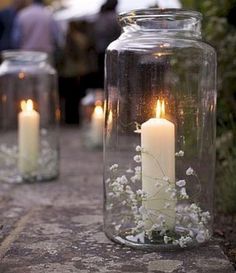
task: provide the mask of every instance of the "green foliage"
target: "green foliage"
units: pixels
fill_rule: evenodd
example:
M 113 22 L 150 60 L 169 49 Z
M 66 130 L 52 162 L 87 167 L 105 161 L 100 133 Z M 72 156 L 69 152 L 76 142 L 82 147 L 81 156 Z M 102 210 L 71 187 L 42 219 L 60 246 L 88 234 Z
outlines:
M 236 5 L 236 0 L 182 0 L 183 7 L 189 9 L 194 9 L 199 11 L 204 15 L 203 26 L 203 38 L 217 49 L 218 59 L 218 93 L 217 130 L 217 151 L 216 174 L 216 182 L 217 186 L 216 193 L 216 200 L 218 205 L 218 209 L 227 212 L 236 212 L 236 147 L 235 143 L 236 135 L 236 127 L 234 123 L 236 119 L 236 39 L 236 26 L 230 25 L 228 22 L 227 17 L 231 8 Z

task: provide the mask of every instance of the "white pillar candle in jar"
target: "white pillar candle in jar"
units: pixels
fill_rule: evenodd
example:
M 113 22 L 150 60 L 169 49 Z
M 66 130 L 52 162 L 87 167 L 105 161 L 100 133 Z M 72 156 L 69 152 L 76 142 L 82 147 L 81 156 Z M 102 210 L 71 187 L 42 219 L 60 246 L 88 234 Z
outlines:
M 24 176 L 30 175 L 34 174 L 37 170 L 38 165 L 39 149 L 39 130 L 40 116 L 38 112 L 33 109 L 33 100 L 21 101 L 21 107 L 22 111 L 18 115 L 18 134 L 19 154 L 19 158 L 18 165 L 20 173 Z
M 176 205 L 175 190 L 175 125 L 171 122 L 164 118 L 165 114 L 165 103 L 158 100 L 156 112 L 156 118 L 152 118 L 145 122 L 141 126 L 141 135 L 142 157 L 142 190 L 147 193 L 147 199 L 143 201 L 143 205 L 147 213 L 147 219 L 145 216 L 145 229 L 148 230 L 155 224 L 160 225 L 164 224 L 167 229 L 172 230 L 174 229 L 175 221 L 175 209 Z

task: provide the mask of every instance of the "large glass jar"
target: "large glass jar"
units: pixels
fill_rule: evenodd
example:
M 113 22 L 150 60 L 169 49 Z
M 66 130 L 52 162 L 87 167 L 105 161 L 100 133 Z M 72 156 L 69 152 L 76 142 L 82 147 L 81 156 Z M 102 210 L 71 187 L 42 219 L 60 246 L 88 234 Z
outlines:
M 114 241 L 134 247 L 143 248 L 169 249 L 186 247 L 205 243 L 211 237 L 212 231 L 213 203 L 213 191 L 215 160 L 215 122 L 216 100 L 216 52 L 210 45 L 201 41 L 201 22 L 202 16 L 198 12 L 170 9 L 162 10 L 154 9 L 130 11 L 120 15 L 120 22 L 123 29 L 122 35 L 108 47 L 106 56 L 105 105 L 104 186 L 105 190 L 104 219 L 106 235 Z
M 0 68 L 0 180 L 12 183 L 52 180 L 58 176 L 59 168 L 58 164 L 59 154 L 58 123 L 60 114 L 58 106 L 57 81 L 56 71 L 51 66 L 48 61 L 48 57 L 46 53 L 36 52 L 14 51 L 7 51 L 3 53 L 3 62 Z

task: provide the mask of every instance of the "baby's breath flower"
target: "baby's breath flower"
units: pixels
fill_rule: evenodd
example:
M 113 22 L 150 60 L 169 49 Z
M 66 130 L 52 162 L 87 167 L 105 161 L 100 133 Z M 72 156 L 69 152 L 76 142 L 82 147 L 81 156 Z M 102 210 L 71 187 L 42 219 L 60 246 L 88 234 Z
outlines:
M 140 174 L 141 172 L 141 166 L 136 166 L 135 168 L 135 172 L 136 174 Z
M 137 227 L 139 229 L 144 227 L 144 221 L 140 220 L 139 222 L 138 220 Z
M 123 185 L 128 183 L 128 181 L 125 175 L 124 174 L 121 178 L 121 184 L 123 184 Z
M 141 179 L 141 175 L 140 174 L 136 174 L 129 179 L 134 183 L 137 181 L 139 181 Z
M 180 193 L 180 197 L 183 199 L 188 199 L 189 197 L 187 194 L 186 189 L 184 186 L 182 189 L 181 187 Z
M 199 231 L 196 237 L 196 239 L 198 243 L 202 243 L 206 241 L 206 236 L 204 231 Z
M 180 150 L 179 152 L 175 153 L 175 156 L 179 157 L 183 157 L 184 155 L 184 151 Z
M 143 198 L 147 198 L 147 193 L 144 191 L 140 189 L 136 191 L 136 193 L 139 197 Z
M 118 168 L 118 164 L 113 164 L 110 168 L 111 171 L 116 171 Z
M 134 159 L 135 162 L 140 163 L 141 161 L 141 156 L 139 155 L 135 155 L 133 159 Z
M 184 187 L 186 185 L 186 181 L 184 180 L 180 180 L 176 182 L 176 185 L 179 187 Z
M 169 243 L 169 241 L 173 240 L 169 237 L 165 235 L 164 238 L 164 243 L 167 244 Z
M 121 227 L 121 225 L 116 225 L 115 228 L 116 231 L 119 231 Z
M 111 179 L 109 177 L 106 181 L 107 184 L 110 183 Z
M 126 170 L 126 173 L 133 173 L 134 171 L 130 168 Z
M 141 152 L 142 150 L 141 146 L 137 145 L 135 150 L 138 152 Z
M 139 209 L 140 214 L 145 214 L 146 212 L 146 211 L 145 207 L 141 206 Z
M 188 175 L 189 176 L 194 174 L 194 170 L 190 167 L 186 170 L 186 175 Z

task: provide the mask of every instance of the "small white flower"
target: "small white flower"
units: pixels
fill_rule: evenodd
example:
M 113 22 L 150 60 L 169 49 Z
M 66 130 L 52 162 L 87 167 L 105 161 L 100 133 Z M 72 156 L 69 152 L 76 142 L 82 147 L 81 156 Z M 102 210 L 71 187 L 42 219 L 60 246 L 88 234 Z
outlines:
M 135 155 L 133 159 L 134 159 L 135 162 L 140 163 L 141 161 L 141 156 L 139 155 Z
M 138 147 L 137 145 L 135 150 L 138 152 L 141 152 L 142 150 L 141 146 L 138 145 Z
M 130 168 L 126 170 L 126 173 L 133 173 L 134 171 Z
M 126 205 L 128 203 L 124 200 L 122 203 L 122 205 Z
M 118 164 L 113 164 L 110 168 L 111 171 L 116 171 L 118 167 Z
M 123 185 L 128 183 L 128 181 L 125 175 L 124 174 L 121 178 L 121 184 L 123 184 Z
M 136 166 L 135 168 L 135 172 L 136 174 L 140 174 L 141 172 L 141 166 Z
M 172 240 L 171 238 L 165 235 L 164 238 L 164 243 L 167 244 Z
M 113 197 L 114 195 L 114 193 L 113 192 L 109 192 L 108 195 L 109 197 Z
M 145 207 L 141 206 L 139 209 L 139 213 L 141 214 L 145 214 L 146 212 L 146 211 Z
M 121 227 L 121 225 L 116 225 L 115 228 L 116 231 L 119 231 Z
M 196 237 L 196 239 L 198 243 L 202 243 L 206 241 L 206 239 L 205 232 L 203 231 L 199 231 Z
M 137 228 L 139 229 L 144 227 L 144 221 L 138 221 Z
M 180 180 L 176 182 L 176 185 L 180 187 L 184 187 L 186 185 L 186 181 L 184 180 Z
M 181 198 L 184 199 L 188 199 L 189 197 L 187 194 L 186 189 L 184 186 L 182 189 L 181 187 L 180 194 Z
M 106 184 L 110 183 L 111 179 L 109 177 L 106 181 Z
M 190 167 L 186 170 L 186 175 L 188 175 L 189 176 L 194 174 L 194 170 Z
M 140 189 L 136 191 L 136 194 L 142 198 L 147 198 L 147 193 L 144 191 Z
M 137 195 L 140 195 L 140 197 L 143 193 L 144 192 L 140 189 L 136 191 Z
M 133 183 L 135 183 L 135 182 L 140 180 L 141 179 L 141 175 L 139 174 L 137 174 L 135 175 L 130 178 Z
M 183 157 L 184 155 L 184 151 L 181 150 L 175 154 L 177 157 Z
M 193 238 L 194 237 L 194 233 L 191 229 L 189 232 L 189 236 Z

